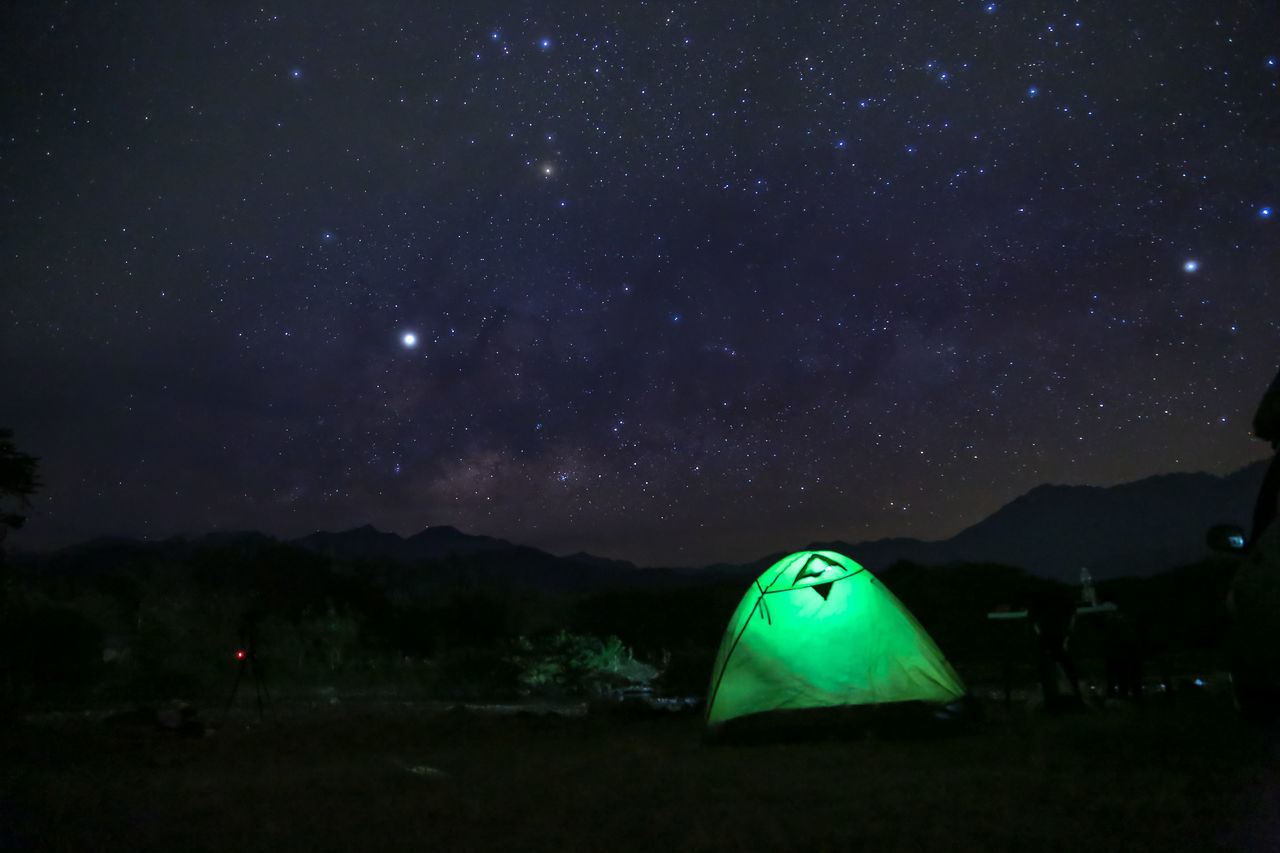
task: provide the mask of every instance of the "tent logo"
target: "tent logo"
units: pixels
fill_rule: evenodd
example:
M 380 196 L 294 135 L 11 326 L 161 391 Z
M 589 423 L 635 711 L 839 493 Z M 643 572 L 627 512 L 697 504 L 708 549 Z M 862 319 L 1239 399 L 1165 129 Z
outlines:
M 806 583 L 826 601 L 829 596 L 832 586 L 836 580 L 849 576 L 848 572 L 844 567 L 834 563 L 825 558 L 821 554 L 813 553 L 803 563 L 797 572 L 793 581 L 793 587 Z

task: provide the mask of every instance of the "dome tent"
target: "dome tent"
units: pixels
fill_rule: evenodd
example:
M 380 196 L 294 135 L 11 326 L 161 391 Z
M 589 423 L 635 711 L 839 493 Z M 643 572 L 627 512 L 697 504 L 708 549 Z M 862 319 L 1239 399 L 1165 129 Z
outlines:
M 803 551 L 781 559 L 760 575 L 743 597 L 728 624 L 714 665 L 706 703 L 707 735 L 716 737 L 730 720 L 736 723 L 772 713 L 856 706 L 880 707 L 912 702 L 941 707 L 965 698 L 965 686 L 932 639 L 906 607 L 870 572 L 843 555 L 829 551 Z

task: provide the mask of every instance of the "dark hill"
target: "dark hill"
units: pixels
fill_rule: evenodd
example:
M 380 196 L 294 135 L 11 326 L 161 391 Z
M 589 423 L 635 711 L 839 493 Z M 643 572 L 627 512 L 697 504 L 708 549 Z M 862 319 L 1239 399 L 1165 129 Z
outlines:
M 1202 473 L 1161 475 L 1111 487 L 1045 485 L 1032 489 L 985 519 L 947 540 L 887 539 L 852 544 L 840 541 L 809 544 L 808 548 L 841 551 L 876 573 L 902 560 L 921 565 L 992 563 L 1019 567 L 1037 576 L 1075 584 L 1084 566 L 1099 580 L 1120 577 L 1146 577 L 1197 561 L 1205 555 L 1204 532 L 1219 521 L 1247 525 L 1267 463 L 1262 460 L 1225 477 Z M 362 573 L 389 589 L 416 590 L 420 594 L 442 587 L 462 585 L 533 592 L 581 593 L 610 588 L 669 588 L 753 577 L 786 552 L 779 552 L 742 565 L 719 564 L 699 569 L 654 569 L 580 553 L 563 558 L 493 537 L 469 535 L 448 525 L 434 526 L 407 538 L 366 525 L 338 533 L 319 532 L 285 543 L 327 557 L 336 564 L 364 566 Z M 259 533 L 216 533 L 199 539 L 147 542 L 125 539 L 99 539 L 45 555 L 22 554 L 19 561 L 38 570 L 65 574 L 123 566 L 153 565 L 210 545 L 261 545 L 275 541 Z
M 989 517 L 947 540 L 887 539 L 861 543 L 816 543 L 808 547 L 838 549 L 877 573 L 900 559 L 926 565 L 960 563 L 996 563 L 1021 567 L 1035 575 L 1075 583 L 1086 566 L 1096 579 L 1131 576 L 1146 577 L 1198 560 L 1206 554 L 1204 535 L 1209 526 L 1223 521 L 1247 526 L 1267 464 L 1264 460 L 1225 476 L 1197 473 L 1168 474 L 1110 487 L 1042 485 L 1011 502 Z
M 484 552 L 513 548 L 513 543 L 485 536 L 468 535 L 449 525 L 429 527 L 407 539 L 394 533 L 379 531 L 370 524 L 337 533 L 321 531 L 293 540 L 293 544 L 324 555 L 339 561 L 370 560 L 382 559 L 402 563 L 414 563 L 439 560 L 452 557 L 465 557 Z

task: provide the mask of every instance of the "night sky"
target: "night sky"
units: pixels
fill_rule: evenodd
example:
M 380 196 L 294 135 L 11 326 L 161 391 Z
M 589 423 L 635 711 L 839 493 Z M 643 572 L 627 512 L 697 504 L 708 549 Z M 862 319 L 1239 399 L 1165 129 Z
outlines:
M 580 550 L 655 565 L 743 561 L 817 540 L 950 536 L 1040 483 L 1108 485 L 1172 471 L 1231 472 L 1266 454 L 1248 423 L 1280 360 L 1280 14 L 1275 2 L 574 2 L 537 3 L 295 2 L 248 4 L 155 2 L 14 4 L 4 29 L 0 424 L 41 461 L 42 488 L 13 546 L 40 550 L 103 534 L 155 537 L 253 528 L 283 537 L 368 524 L 407 535 L 441 523 L 566 554 Z

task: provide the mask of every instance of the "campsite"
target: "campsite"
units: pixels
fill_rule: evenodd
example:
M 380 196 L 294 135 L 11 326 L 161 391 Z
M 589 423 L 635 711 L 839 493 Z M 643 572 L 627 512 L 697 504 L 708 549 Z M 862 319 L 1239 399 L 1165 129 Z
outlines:
M 1270 528 L 1244 553 L 1205 551 L 1199 559 L 1146 575 L 1058 578 L 1000 562 L 956 560 L 930 566 L 901 556 L 872 570 L 851 556 L 874 548 L 818 545 L 736 566 L 649 570 L 581 555 L 566 558 L 444 526 L 406 539 L 368 527 L 288 541 L 253 532 L 156 541 L 105 539 L 47 554 L 18 554 L 5 561 L 3 727 L 0 731 L 0 848 L 18 850 L 708 850 L 1273 849 L 1280 821 L 1280 730 L 1276 728 L 1269 607 L 1280 528 Z M 1251 614 L 1244 633 L 1227 617 L 1232 600 L 1239 615 Z M 1198 484 L 1195 478 L 1154 481 L 1156 489 Z M 1238 528 L 1223 527 L 1226 542 L 1245 541 Z M 1042 492 L 1035 505 L 1061 517 Z M 1249 694 L 1233 678 L 1249 672 Z
M 1082 591 L 994 564 L 931 568 L 902 562 L 875 576 L 835 552 L 803 552 L 742 572 L 579 593 L 480 590 L 466 578 L 481 565 L 462 558 L 402 575 L 386 564 L 343 562 L 263 539 L 142 546 L 113 543 L 50 562 L 19 564 L 27 602 L 43 602 L 24 635 L 7 637 L 24 666 L 23 706 L 0 738 L 0 846 L 20 850 L 341 850 L 362 849 L 570 850 L 1123 849 L 1265 849 L 1277 826 L 1276 732 L 1240 718 L 1220 662 L 1221 613 L 1202 601 L 1222 598 L 1229 573 L 1217 557 L 1154 578 L 1105 581 L 1094 594 L 1118 602 L 1143 629 L 1141 684 L 1110 684 L 1105 632 L 1075 631 L 1081 704 L 1050 706 L 1026 620 L 990 619 L 992 605 L 1056 593 L 1072 602 Z M 762 727 L 736 738 L 711 737 L 708 681 Z M 876 649 L 847 670 L 814 669 L 815 658 L 849 659 L 849 644 Z M 930 723 L 963 690 L 972 712 L 940 726 Z M 816 712 L 775 726 L 760 704 Z M 800 696 L 797 684 L 827 686 Z
M 1280 212 L 1280 3 L 752 2 L 83 2 L 31 0 L 6 5 L 0 366 L 0 851 L 1003 851 L 1280 850 Z

